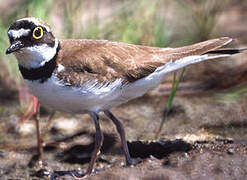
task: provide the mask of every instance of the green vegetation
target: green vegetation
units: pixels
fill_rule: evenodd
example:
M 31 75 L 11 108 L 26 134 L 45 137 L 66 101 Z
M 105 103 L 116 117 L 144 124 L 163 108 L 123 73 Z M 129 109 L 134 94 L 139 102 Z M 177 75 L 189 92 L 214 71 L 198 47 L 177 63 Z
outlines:
M 161 4 L 159 0 L 154 0 L 152 1 L 145 1 L 137 2 L 129 1 L 121 7 L 120 11 L 116 13 L 111 26 L 107 25 L 108 29 L 108 35 L 109 39 L 135 44 L 139 44 L 155 46 L 164 47 L 168 45 L 169 37 L 169 32 L 166 28 L 166 21 L 164 16 L 160 15 L 160 11 L 157 11 Z
M 217 100 L 222 101 L 228 102 L 240 100 L 243 96 L 246 96 L 247 92 L 247 86 L 246 88 L 247 84 L 245 83 L 243 83 L 238 85 L 235 87 L 231 87 L 233 88 L 228 89 L 224 92 L 222 93 L 218 93 L 216 96 Z
M 183 68 L 180 74 L 179 75 L 178 79 L 177 76 L 177 72 L 174 72 L 172 86 L 170 94 L 168 98 L 168 99 L 165 110 L 165 116 L 162 120 L 160 124 L 159 128 L 156 134 L 156 138 L 157 138 L 160 132 L 161 131 L 165 121 L 167 120 L 169 112 L 170 112 L 172 107 L 172 103 L 176 94 L 179 84 L 180 83 L 182 79 L 186 68 Z

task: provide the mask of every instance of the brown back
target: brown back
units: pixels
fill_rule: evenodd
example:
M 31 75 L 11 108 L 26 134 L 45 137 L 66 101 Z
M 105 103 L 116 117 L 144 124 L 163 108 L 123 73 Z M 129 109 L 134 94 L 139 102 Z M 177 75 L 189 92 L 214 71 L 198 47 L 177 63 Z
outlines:
M 155 71 L 156 68 L 163 65 L 171 60 L 176 61 L 176 60 L 187 56 L 204 54 L 208 52 L 219 48 L 231 42 L 231 38 L 223 37 L 225 38 L 214 39 L 192 45 L 179 48 L 162 48 L 134 45 L 117 42 L 112 42 L 104 40 L 61 40 L 60 43 L 62 51 L 59 51 L 57 62 L 67 67 L 64 72 L 57 72 L 59 78 L 72 85 L 78 86 L 87 81 L 98 79 L 99 82 L 111 82 L 121 77 L 125 82 L 132 82 L 146 76 Z

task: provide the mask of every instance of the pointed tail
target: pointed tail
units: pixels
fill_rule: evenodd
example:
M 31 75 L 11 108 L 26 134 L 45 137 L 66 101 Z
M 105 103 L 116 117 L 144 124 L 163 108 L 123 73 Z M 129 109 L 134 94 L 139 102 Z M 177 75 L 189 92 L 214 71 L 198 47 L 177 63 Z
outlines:
M 209 51 L 203 54 L 216 54 L 214 55 L 221 54 L 225 54 L 232 55 L 240 53 L 246 50 L 247 50 L 247 48 L 243 48 L 239 49 L 220 49 Z
M 156 69 L 156 72 L 158 72 L 165 75 L 166 74 L 170 73 L 177 70 L 187 66 L 191 64 L 193 64 L 208 60 L 231 56 L 232 55 L 240 53 L 247 50 L 247 48 L 243 48 L 241 49 L 216 49 L 207 51 L 200 55 L 200 54 L 186 56 L 181 58 L 175 59 L 175 61 L 172 59 L 170 59 L 170 61 L 164 65 Z

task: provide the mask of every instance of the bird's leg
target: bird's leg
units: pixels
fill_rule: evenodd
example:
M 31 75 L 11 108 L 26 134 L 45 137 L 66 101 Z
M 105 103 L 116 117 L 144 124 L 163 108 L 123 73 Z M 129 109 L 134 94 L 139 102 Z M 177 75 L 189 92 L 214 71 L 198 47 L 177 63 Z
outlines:
M 101 146 L 102 146 L 104 137 L 102 132 L 100 128 L 99 119 L 99 117 L 97 113 L 93 112 L 90 113 L 90 114 L 95 126 L 96 132 L 95 137 L 95 141 L 94 150 L 92 154 L 90 163 L 89 164 L 88 168 L 86 172 L 86 175 L 90 175 L 93 169 L 93 167 L 97 158 L 98 153 L 99 154 Z
M 37 98 L 33 96 L 33 111 L 35 119 L 36 127 L 37 142 L 38 154 L 38 159 L 41 160 L 42 160 L 43 152 L 42 142 L 41 138 L 40 129 L 40 124 L 39 109 L 39 105 L 38 100 Z
M 38 158 L 40 160 L 41 160 L 43 155 L 43 148 L 42 144 L 43 142 L 41 136 L 40 129 L 40 125 L 39 108 L 40 108 L 38 99 L 34 96 L 32 94 L 32 104 L 29 105 L 28 109 L 21 119 L 22 120 L 28 120 L 32 118 L 36 119 L 35 120 L 36 128 L 37 144 Z M 51 118 L 48 120 L 51 121 Z M 54 115 L 53 113 L 52 117 Z
M 45 143 L 47 135 L 51 125 L 52 125 L 52 121 L 56 111 L 52 111 L 48 118 L 48 121 L 45 128 L 44 134 L 42 136 L 42 146 L 45 146 Z
M 110 110 L 106 110 L 105 112 L 104 110 L 105 115 L 110 119 L 112 120 L 116 127 L 121 139 L 122 148 L 123 148 L 126 160 L 127 165 L 135 165 L 141 162 L 141 159 L 139 158 L 134 159 L 130 157 L 129 151 L 128 148 L 126 139 L 125 132 L 123 125 L 113 114 Z
M 94 123 L 96 131 L 95 138 L 95 143 L 93 153 L 92 153 L 90 162 L 88 167 L 86 173 L 80 174 L 76 171 L 75 170 L 69 171 L 56 171 L 52 174 L 50 179 L 53 180 L 54 180 L 59 177 L 66 175 L 70 175 L 76 179 L 83 179 L 90 175 L 92 172 L 95 162 L 100 151 L 101 145 L 102 147 L 104 137 L 102 132 L 100 128 L 99 119 L 99 117 L 97 113 L 93 112 L 91 112 L 90 115 Z
M 31 119 L 36 115 L 37 111 L 37 109 L 34 109 L 38 107 L 37 105 L 38 101 L 38 99 L 34 96 L 32 96 L 32 104 L 31 102 L 29 106 L 28 107 L 28 108 L 22 117 L 20 117 L 20 121 L 23 122 L 26 120 L 30 120 Z

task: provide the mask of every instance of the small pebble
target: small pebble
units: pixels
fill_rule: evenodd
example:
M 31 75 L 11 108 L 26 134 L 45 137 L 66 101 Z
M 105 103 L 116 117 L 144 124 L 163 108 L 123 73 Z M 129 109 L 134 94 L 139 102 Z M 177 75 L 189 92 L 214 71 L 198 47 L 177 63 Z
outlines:
M 227 153 L 230 155 L 233 155 L 235 153 L 234 149 L 228 149 Z
M 122 167 L 125 166 L 125 163 L 122 161 L 120 164 Z
M 155 160 L 156 158 L 152 155 L 149 156 L 150 160 Z
M 110 168 L 113 166 L 110 164 L 109 164 L 105 167 Z
M 184 157 L 187 158 L 189 157 L 188 153 L 184 153 Z

